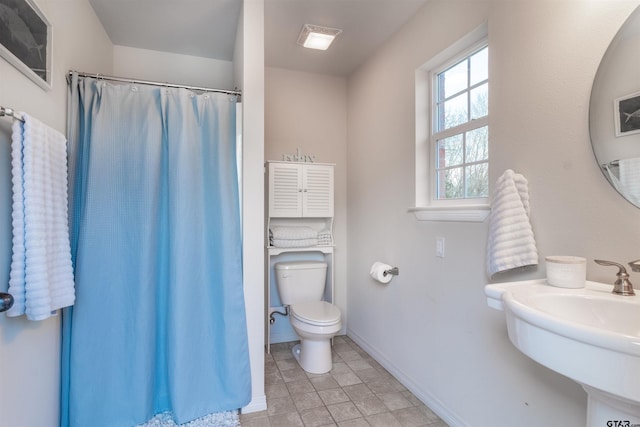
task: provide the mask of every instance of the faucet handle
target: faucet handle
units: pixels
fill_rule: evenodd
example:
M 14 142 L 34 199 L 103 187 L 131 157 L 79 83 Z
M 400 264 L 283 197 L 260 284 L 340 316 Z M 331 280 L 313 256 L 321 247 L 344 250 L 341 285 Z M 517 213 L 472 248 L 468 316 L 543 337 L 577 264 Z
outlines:
M 614 266 L 619 268 L 617 275 L 617 279 L 614 284 L 614 288 L 612 293 L 620 295 L 629 296 L 635 295 L 632 283 L 628 279 L 629 276 L 624 266 L 620 264 L 611 261 L 601 260 L 594 260 L 597 264 L 605 266 Z
M 634 272 L 640 272 L 640 259 L 637 260 L 633 261 L 632 261 L 628 263 L 628 264 Z

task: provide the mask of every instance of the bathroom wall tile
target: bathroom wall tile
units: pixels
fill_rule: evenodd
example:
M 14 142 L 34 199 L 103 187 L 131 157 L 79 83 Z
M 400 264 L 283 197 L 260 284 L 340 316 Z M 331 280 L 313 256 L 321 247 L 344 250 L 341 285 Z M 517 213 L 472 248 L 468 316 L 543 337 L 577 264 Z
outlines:
M 328 405 L 327 408 L 336 422 L 344 421 L 351 419 L 360 418 L 362 415 L 353 403 L 349 401 L 332 405 Z

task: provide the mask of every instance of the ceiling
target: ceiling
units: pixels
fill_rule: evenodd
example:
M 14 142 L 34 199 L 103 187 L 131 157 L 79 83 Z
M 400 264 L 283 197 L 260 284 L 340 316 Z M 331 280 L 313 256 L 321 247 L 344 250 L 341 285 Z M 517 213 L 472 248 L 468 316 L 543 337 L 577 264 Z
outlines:
M 265 66 L 317 73 L 344 76 L 348 75 L 412 17 L 427 0 L 265 0 Z M 238 18 L 241 12 L 242 0 L 89 0 L 113 43 L 117 45 L 204 57 L 229 61 L 233 60 L 233 54 Z M 327 52 L 303 49 L 295 42 L 304 23 L 342 29 L 342 33 Z

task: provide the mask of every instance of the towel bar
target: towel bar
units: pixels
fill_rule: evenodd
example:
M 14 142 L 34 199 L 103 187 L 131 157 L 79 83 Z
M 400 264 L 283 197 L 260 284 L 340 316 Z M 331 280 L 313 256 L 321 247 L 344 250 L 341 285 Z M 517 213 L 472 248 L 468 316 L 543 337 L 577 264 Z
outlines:
M 0 116 L 5 116 L 13 118 L 22 122 L 24 122 L 24 118 L 19 115 L 16 111 L 11 108 L 4 107 L 0 106 Z

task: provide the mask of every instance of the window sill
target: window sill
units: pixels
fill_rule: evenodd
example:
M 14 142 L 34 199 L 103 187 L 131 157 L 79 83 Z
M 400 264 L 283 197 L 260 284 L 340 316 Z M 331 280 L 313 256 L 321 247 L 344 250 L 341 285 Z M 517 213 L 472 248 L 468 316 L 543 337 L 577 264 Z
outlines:
M 408 212 L 413 212 L 418 221 L 432 221 L 455 222 L 484 222 L 490 213 L 491 207 L 488 205 L 469 205 L 467 206 L 428 207 L 418 207 L 410 208 Z

